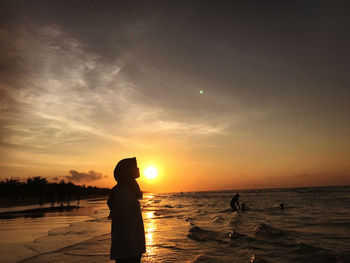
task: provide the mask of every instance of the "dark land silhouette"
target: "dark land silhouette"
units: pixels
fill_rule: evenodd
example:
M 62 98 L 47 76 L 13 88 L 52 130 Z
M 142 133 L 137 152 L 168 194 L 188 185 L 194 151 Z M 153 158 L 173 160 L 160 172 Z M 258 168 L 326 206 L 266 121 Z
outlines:
M 82 185 L 84 186 L 76 185 L 71 182 L 66 182 L 63 180 L 57 183 L 49 183 L 46 178 L 38 176 L 27 178 L 26 182 L 20 182 L 18 179 L 8 178 L 4 181 L 0 181 L 0 207 L 7 207 L 19 205 L 36 204 L 42 205 L 45 203 L 51 203 L 52 205 L 59 204 L 62 206 L 69 206 L 71 201 L 80 201 L 80 200 L 94 197 L 107 196 L 110 190 L 109 188 L 101 188 Z

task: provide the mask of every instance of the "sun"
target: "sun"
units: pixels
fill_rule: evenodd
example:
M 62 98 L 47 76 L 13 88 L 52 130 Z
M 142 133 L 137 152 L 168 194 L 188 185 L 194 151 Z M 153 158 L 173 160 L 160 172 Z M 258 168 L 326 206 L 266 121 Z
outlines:
M 144 175 L 149 179 L 151 180 L 155 179 L 158 175 L 158 171 L 155 167 L 151 166 L 149 166 L 144 170 Z

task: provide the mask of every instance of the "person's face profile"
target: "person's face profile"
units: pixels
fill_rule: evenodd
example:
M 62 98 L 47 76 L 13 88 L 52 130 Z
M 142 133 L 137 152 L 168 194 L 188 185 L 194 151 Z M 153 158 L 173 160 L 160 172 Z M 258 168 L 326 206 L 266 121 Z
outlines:
M 141 177 L 140 176 L 139 168 L 137 167 L 132 167 L 134 168 L 129 168 L 127 171 L 129 174 L 135 178 Z
M 139 169 L 137 166 L 135 170 L 134 169 L 135 177 L 136 178 L 140 177 L 140 174 Z

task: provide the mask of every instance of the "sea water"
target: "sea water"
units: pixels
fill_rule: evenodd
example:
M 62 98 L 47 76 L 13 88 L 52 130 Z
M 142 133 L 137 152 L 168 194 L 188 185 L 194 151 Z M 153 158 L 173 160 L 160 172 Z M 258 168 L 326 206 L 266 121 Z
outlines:
M 349 262 L 350 254 L 349 230 L 350 226 L 350 187 L 325 187 L 319 188 L 270 189 L 258 190 L 224 191 L 159 194 L 144 194 L 144 198 L 141 202 L 145 229 L 147 251 L 142 258 L 142 262 L 311 262 L 331 262 L 338 263 Z M 48 213 L 40 217 L 0 219 L 0 262 L 20 262 L 24 263 L 39 262 L 109 262 L 110 232 L 110 222 L 107 218 L 109 212 L 104 199 L 82 201 L 81 208 L 73 211 Z M 245 203 L 246 211 L 233 212 L 228 204 L 236 192 L 240 192 L 240 202 Z M 279 208 L 282 202 L 285 209 Z

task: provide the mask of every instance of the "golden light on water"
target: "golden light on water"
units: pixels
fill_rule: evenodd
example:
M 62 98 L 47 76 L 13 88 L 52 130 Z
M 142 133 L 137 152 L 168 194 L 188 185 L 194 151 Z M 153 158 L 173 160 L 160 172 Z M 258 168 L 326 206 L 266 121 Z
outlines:
M 144 174 L 146 178 L 151 180 L 155 179 L 158 175 L 158 170 L 153 166 L 149 166 L 144 170 Z
M 145 216 L 145 222 L 144 220 L 145 229 L 146 247 L 146 251 L 149 257 L 154 257 L 156 253 L 156 250 L 154 246 L 155 241 L 154 238 L 154 232 L 155 232 L 157 228 L 153 218 L 154 218 L 154 213 L 153 211 L 149 211 L 144 214 Z

